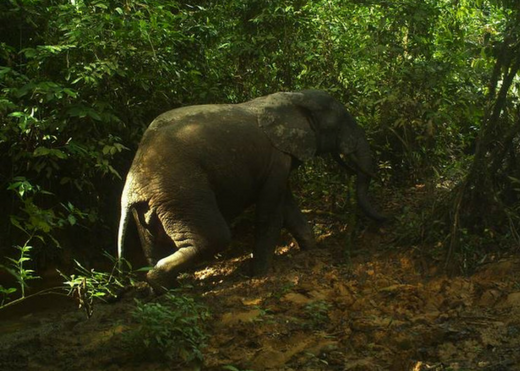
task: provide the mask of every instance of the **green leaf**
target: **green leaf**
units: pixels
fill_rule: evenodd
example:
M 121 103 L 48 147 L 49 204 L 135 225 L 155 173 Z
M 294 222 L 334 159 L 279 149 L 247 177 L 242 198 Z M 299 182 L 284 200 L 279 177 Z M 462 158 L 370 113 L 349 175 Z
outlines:
M 26 232 L 26 231 L 22 226 L 20 222 L 16 216 L 10 215 L 10 221 L 12 225 L 13 225 L 24 232 Z
M 77 221 L 75 216 L 73 215 L 69 215 L 68 218 L 67 218 L 69 222 L 72 226 L 75 225 Z
M 75 91 L 68 88 L 64 88 L 66 89 L 63 89 L 63 92 L 69 96 L 69 97 L 76 98 L 78 97 L 78 93 Z
M 35 87 L 35 84 L 31 82 L 26 84 L 21 88 L 16 90 L 16 97 L 19 98 L 20 98 L 28 94 L 28 93 L 33 91 Z
M 34 58 L 38 53 L 36 49 L 32 48 L 25 48 L 20 51 L 21 55 L 22 53 L 24 54 L 26 58 Z
M 43 156 L 56 157 L 60 159 L 65 159 L 67 158 L 67 154 L 66 154 L 62 151 L 57 149 L 53 149 L 44 147 L 38 147 L 33 151 L 33 156 L 38 157 Z
M 77 106 L 73 106 L 67 110 L 67 114 L 73 117 L 79 117 L 81 118 L 86 116 L 87 114 L 87 108 L 83 106 L 79 105 Z
M 101 121 L 102 119 L 100 115 L 95 111 L 93 109 L 89 109 L 86 114 L 92 118 L 97 121 Z
M 14 293 L 18 290 L 17 289 L 13 287 L 8 288 L 4 288 L 1 284 L 0 287 L 0 294 L 7 295 L 9 295 Z
M 28 115 L 24 112 L 13 112 L 8 115 L 10 117 L 24 117 Z
M 94 4 L 94 6 L 101 9 L 105 10 L 109 9 L 107 8 L 109 7 L 102 2 L 97 2 L 99 3 Z

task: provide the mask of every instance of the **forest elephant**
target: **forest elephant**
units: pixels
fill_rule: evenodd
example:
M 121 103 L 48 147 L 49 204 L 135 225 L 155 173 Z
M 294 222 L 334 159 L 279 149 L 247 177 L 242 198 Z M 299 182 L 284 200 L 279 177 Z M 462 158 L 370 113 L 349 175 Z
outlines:
M 315 244 L 312 230 L 296 203 L 288 184 L 289 173 L 303 162 L 315 156 L 330 153 L 337 162 L 357 171 L 357 199 L 360 209 L 371 218 L 379 221 L 385 218 L 368 201 L 368 187 L 374 170 L 370 148 L 364 132 L 341 104 L 326 92 L 317 90 L 307 90 L 296 92 L 280 92 L 239 104 L 205 105 L 190 106 L 169 111 L 157 117 L 145 131 L 126 179 L 121 201 L 122 207 L 118 239 L 118 255 L 122 258 L 126 229 L 132 213 L 136 223 L 141 245 L 145 256 L 152 268 L 146 276 L 153 288 L 173 286 L 178 274 L 196 263 L 221 251 L 229 244 L 231 237 L 229 223 L 249 206 L 255 204 L 255 240 L 253 248 L 253 275 L 259 275 L 268 272 L 282 226 L 287 228 L 302 249 L 310 248 Z

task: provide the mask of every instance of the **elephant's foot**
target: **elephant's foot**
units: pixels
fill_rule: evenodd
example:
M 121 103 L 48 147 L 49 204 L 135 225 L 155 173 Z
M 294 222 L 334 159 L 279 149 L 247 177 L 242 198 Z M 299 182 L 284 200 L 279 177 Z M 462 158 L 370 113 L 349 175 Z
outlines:
M 169 289 L 178 286 L 177 278 L 178 274 L 190 267 L 199 259 L 199 255 L 194 247 L 190 245 L 190 247 L 181 248 L 174 253 L 160 260 L 147 274 L 147 280 L 154 290 L 159 293 L 163 293 Z
M 166 293 L 170 289 L 176 287 L 178 283 L 176 279 L 176 275 L 171 274 L 171 272 L 168 272 L 163 269 L 156 267 L 155 267 L 147 273 L 146 279 L 147 278 L 148 283 L 156 294 L 160 295 Z

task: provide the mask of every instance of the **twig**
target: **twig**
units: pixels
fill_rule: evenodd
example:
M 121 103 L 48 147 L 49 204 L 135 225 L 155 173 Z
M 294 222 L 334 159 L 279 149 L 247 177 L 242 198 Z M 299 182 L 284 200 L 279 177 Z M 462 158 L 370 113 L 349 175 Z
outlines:
M 53 294 L 63 296 L 68 296 L 67 294 L 54 291 L 53 290 L 61 289 L 59 290 L 61 290 L 65 288 L 65 286 L 60 287 L 59 285 L 58 287 L 54 287 L 46 289 L 43 290 L 33 294 L 19 298 L 8 303 L 2 306 L 0 306 L 0 310 L 4 309 L 10 306 L 21 302 L 27 299 L 38 296 L 42 295 L 46 295 Z
M 456 203 L 455 208 L 455 213 L 451 233 L 450 243 L 448 251 L 446 258 L 444 269 L 447 270 L 455 249 L 457 242 L 456 240 L 458 236 L 458 232 L 460 221 L 460 211 L 463 197 L 464 193 L 467 183 L 467 178 L 461 183 L 461 187 L 458 192 L 455 203 Z

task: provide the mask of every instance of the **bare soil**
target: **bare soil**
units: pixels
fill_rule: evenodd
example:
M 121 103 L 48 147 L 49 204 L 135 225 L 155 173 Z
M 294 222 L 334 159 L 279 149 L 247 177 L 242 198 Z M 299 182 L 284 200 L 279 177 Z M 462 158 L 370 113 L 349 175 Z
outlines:
M 319 246 L 315 250 L 302 252 L 288 239 L 278 248 L 272 273 L 264 278 L 250 278 L 246 275 L 250 258 L 246 248 L 251 242 L 248 236 L 229 253 L 188 276 L 184 281 L 193 287 L 186 292 L 209 307 L 212 316 L 206 325 L 208 340 L 204 351 L 204 365 L 183 365 L 179 362 L 136 359 L 121 343 L 121 334 L 128 322 L 138 291 L 129 293 L 119 301 L 111 304 L 95 303 L 93 318 L 87 319 L 71 300 L 58 297 L 38 297 L 0 314 L 0 371 L 31 370 L 114 370 L 246 370 L 485 370 L 489 371 L 520 370 L 520 258 L 516 256 L 498 258 L 480 266 L 473 275 L 449 277 L 442 273 L 442 262 L 427 258 L 416 249 L 395 247 L 392 225 L 381 227 L 371 225 L 358 232 L 350 245 L 349 232 L 339 223 L 330 222 L 335 218 L 323 215 L 317 218 L 320 223 L 330 223 L 319 237 Z

